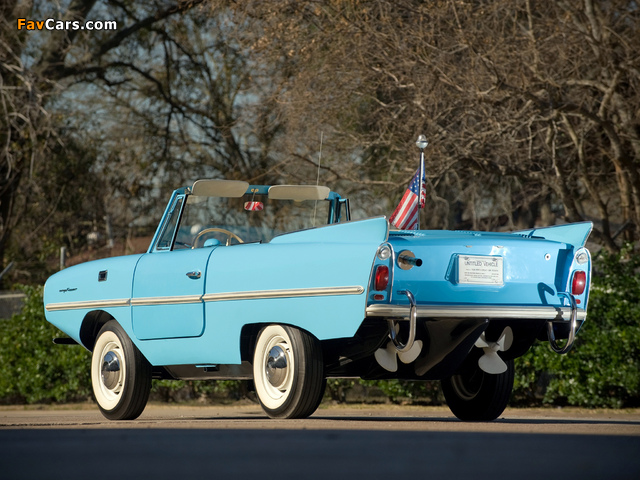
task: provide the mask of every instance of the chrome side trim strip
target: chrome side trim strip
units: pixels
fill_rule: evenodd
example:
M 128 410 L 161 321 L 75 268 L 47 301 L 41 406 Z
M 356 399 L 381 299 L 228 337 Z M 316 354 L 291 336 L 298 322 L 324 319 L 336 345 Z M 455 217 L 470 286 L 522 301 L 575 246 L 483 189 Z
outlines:
M 431 318 L 494 318 L 537 319 L 553 321 L 569 320 L 571 316 L 571 307 L 539 306 L 528 307 L 510 306 L 434 305 L 423 305 L 417 307 L 417 316 Z M 390 305 L 376 304 L 367 307 L 366 312 L 367 317 L 395 317 L 408 319 L 410 314 L 410 305 Z M 577 313 L 577 320 L 585 320 L 586 312 L 580 309 Z
M 53 303 L 47 304 L 44 308 L 48 311 L 73 310 L 81 309 L 96 308 L 125 307 L 130 305 L 130 299 L 117 299 L 109 300 L 89 301 L 67 302 Z
M 275 298 L 287 298 L 298 297 L 321 296 L 348 295 L 358 295 L 364 293 L 364 287 L 360 286 L 348 286 L 346 287 L 332 287 L 310 288 L 284 289 L 256 291 L 234 292 L 205 294 L 202 299 L 206 302 L 237 300 L 266 299 Z
M 143 306 L 166 305 L 173 305 L 184 304 L 199 303 L 203 300 L 201 295 L 185 295 L 181 296 L 152 297 L 133 298 L 131 301 L 131 306 Z
M 323 296 L 352 295 L 358 295 L 364 293 L 365 289 L 361 286 L 348 286 L 344 287 L 329 287 L 286 289 L 255 291 L 216 293 L 203 295 L 192 295 L 157 297 L 147 297 L 128 299 L 50 303 L 45 306 L 47 311 L 53 311 L 133 306 L 173 305 L 199 303 L 203 301 L 210 302 L 240 300 Z

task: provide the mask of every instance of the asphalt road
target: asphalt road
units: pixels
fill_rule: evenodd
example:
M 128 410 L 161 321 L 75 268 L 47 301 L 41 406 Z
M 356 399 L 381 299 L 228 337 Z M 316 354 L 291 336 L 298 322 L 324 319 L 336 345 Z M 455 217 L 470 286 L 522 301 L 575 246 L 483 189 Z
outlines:
M 399 407 L 323 407 L 310 418 L 303 420 L 268 420 L 257 406 L 212 407 L 172 407 L 151 405 L 138 420 L 130 422 L 109 422 L 99 414 L 96 407 L 77 409 L 28 409 L 3 407 L 0 411 L 0 479 L 141 479 L 244 478 L 273 480 L 298 479 L 455 479 L 459 478 L 486 479 L 640 479 L 640 411 L 624 412 L 573 410 L 530 410 L 508 409 L 499 420 L 488 423 L 462 423 L 443 408 Z

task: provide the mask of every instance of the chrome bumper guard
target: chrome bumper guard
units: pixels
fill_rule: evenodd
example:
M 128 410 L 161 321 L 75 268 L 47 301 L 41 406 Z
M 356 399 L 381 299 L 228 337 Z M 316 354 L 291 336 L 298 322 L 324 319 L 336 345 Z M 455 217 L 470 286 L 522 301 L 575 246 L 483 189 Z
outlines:
M 571 349 L 575 340 L 575 336 L 578 328 L 578 310 L 575 298 L 572 294 L 565 292 L 558 292 L 558 295 L 566 297 L 569 301 L 571 309 L 569 335 L 566 343 L 562 348 L 557 344 L 554 332 L 553 324 L 550 320 L 547 324 L 547 331 L 550 348 L 555 352 L 559 354 L 565 354 Z
M 408 290 L 404 291 L 400 291 L 397 293 L 406 295 L 408 298 L 410 303 L 409 314 L 409 320 L 410 324 L 409 329 L 409 337 L 406 343 L 402 343 L 398 338 L 396 330 L 396 320 L 392 319 L 387 320 L 389 327 L 389 335 L 397 350 L 400 353 L 408 352 L 413 346 L 415 339 L 417 320 L 417 306 L 413 294 Z

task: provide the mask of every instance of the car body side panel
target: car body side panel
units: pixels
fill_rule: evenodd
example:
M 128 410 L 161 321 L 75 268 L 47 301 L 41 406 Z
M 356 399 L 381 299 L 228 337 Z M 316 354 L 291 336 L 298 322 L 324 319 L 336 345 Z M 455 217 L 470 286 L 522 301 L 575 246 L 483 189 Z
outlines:
M 97 310 L 105 311 L 118 320 L 129 336 L 134 338 L 132 329 L 130 303 L 133 273 L 141 255 L 127 256 L 101 259 L 74 266 L 56 273 L 47 280 L 44 291 L 44 302 L 47 320 L 71 337 L 79 342 L 80 330 L 83 320 L 88 313 Z
M 277 323 L 293 325 L 308 331 L 320 340 L 353 336 L 365 317 L 367 289 L 374 257 L 378 247 L 387 237 L 387 221 L 380 218 L 334 225 L 285 235 L 270 243 L 237 245 L 216 248 L 210 258 L 206 276 L 204 302 L 206 326 L 203 335 L 197 338 L 177 338 L 137 342 L 140 349 L 153 365 L 197 364 L 240 364 L 240 334 L 243 327 L 249 324 Z

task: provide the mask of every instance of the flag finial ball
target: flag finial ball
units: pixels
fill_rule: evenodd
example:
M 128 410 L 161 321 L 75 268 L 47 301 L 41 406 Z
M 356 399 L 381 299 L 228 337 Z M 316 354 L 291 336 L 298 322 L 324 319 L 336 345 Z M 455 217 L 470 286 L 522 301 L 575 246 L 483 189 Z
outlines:
M 420 134 L 416 142 L 416 146 L 421 150 L 425 149 L 428 145 L 429 142 L 427 140 L 425 136 L 425 135 Z

